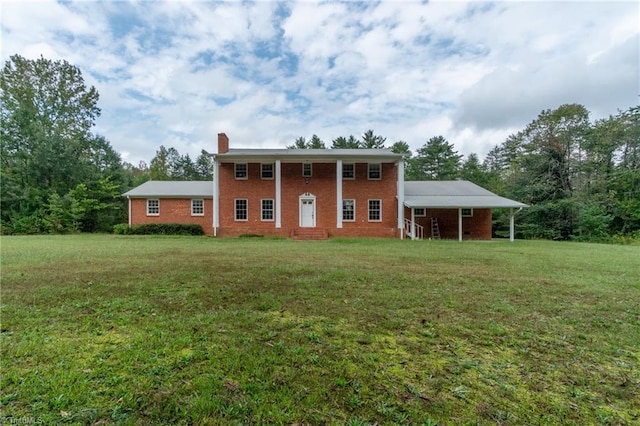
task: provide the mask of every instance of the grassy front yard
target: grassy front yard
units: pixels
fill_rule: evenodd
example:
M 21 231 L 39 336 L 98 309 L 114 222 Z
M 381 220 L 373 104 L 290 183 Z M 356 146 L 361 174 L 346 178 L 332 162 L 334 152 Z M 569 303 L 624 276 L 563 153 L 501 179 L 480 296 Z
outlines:
M 1 302 L 2 306 L 0 416 L 6 421 L 28 417 L 45 423 L 108 424 L 334 423 L 363 424 L 411 423 L 416 424 L 638 424 L 640 413 L 640 247 L 548 242 L 475 242 L 372 240 L 332 240 L 324 242 L 294 242 L 287 240 L 81 235 L 1 238 Z

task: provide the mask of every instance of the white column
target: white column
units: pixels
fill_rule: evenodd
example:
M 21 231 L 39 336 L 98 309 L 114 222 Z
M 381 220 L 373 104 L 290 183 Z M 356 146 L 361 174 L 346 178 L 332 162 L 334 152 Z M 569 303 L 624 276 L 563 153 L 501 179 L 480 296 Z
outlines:
M 459 208 L 458 211 L 458 236 L 459 241 L 462 241 L 463 226 L 462 209 L 463 208 Z
M 276 160 L 275 165 L 275 228 L 281 228 L 281 160 Z
M 514 240 L 514 215 L 513 208 L 511 208 L 510 211 L 510 242 L 513 242 Z
M 398 227 L 400 231 L 400 238 L 403 239 L 404 221 L 404 160 L 402 159 L 398 161 L 397 168 L 397 192 L 398 210 L 397 214 L 398 218 Z M 416 235 L 414 231 L 412 228 L 412 235 Z M 413 224 L 413 217 L 412 222 Z
M 218 169 L 219 171 L 217 156 L 214 156 L 213 171 L 213 233 L 214 237 L 217 236 L 217 229 L 220 225 L 219 218 L 219 180 Z
M 416 239 L 416 235 L 415 218 L 415 208 L 412 207 L 411 210 L 411 239 L 414 240 Z
M 337 160 L 336 167 L 336 203 L 337 209 L 336 207 L 337 228 L 339 229 L 343 227 L 342 204 L 343 193 L 342 192 L 342 160 Z
M 129 196 L 127 196 L 128 202 L 128 226 L 131 227 L 132 225 L 132 220 L 131 216 L 132 212 L 131 204 L 131 200 Z

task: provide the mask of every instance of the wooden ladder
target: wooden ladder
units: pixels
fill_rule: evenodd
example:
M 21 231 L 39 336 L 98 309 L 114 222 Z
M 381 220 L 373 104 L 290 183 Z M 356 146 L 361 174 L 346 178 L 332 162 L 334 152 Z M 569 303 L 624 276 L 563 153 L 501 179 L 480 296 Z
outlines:
M 434 239 L 440 239 L 440 234 L 439 230 L 438 219 L 435 217 L 431 217 L 431 237 Z

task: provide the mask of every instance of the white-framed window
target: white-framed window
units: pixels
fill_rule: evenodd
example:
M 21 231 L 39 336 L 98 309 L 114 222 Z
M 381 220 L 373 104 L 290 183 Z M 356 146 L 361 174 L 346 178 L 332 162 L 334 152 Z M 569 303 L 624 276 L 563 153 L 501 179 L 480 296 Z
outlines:
M 368 179 L 371 180 L 380 180 L 381 178 L 381 163 L 369 163 L 368 166 Z
M 379 199 L 369 199 L 368 202 L 368 220 L 372 222 L 378 222 L 382 220 L 382 201 Z
M 312 175 L 312 163 L 302 163 L 302 176 L 305 177 L 311 177 Z
M 238 180 L 244 180 L 248 179 L 248 165 L 245 163 L 235 163 L 234 166 L 235 179 Z
M 462 217 L 473 217 L 473 209 L 471 208 L 463 208 L 462 211 Z
M 194 216 L 204 216 L 204 200 L 202 199 L 192 199 L 191 202 L 191 215 Z
M 261 202 L 261 220 L 264 221 L 273 221 L 274 219 L 274 200 L 272 199 L 262 199 Z
M 342 217 L 343 221 L 350 222 L 356 221 L 355 220 L 355 199 L 343 199 Z
M 414 208 L 414 213 L 416 217 L 426 217 L 426 209 L 424 208 Z
M 160 206 L 159 199 L 147 199 L 147 216 L 159 216 L 159 210 Z
M 235 199 L 235 210 L 234 214 L 235 218 L 235 221 L 248 221 L 248 199 Z
M 345 180 L 351 180 L 355 179 L 355 164 L 351 163 L 344 163 L 342 167 L 342 178 Z
M 265 180 L 270 180 L 274 178 L 274 164 L 272 163 L 265 163 L 261 164 L 261 178 Z

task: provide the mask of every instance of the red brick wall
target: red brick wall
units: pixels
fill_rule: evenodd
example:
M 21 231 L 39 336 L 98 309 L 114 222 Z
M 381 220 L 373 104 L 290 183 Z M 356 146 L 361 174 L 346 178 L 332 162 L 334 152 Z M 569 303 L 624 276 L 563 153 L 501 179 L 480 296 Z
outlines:
M 275 200 L 275 180 L 262 180 L 260 163 L 250 163 L 248 167 L 248 180 L 235 180 L 234 163 L 221 163 L 218 169 L 220 192 L 220 227 L 218 235 L 222 236 L 247 234 L 276 235 L 290 236 L 292 230 L 299 227 L 299 196 L 305 193 L 313 194 L 316 198 L 316 228 L 326 229 L 330 236 L 369 236 L 392 237 L 397 235 L 396 168 L 395 164 L 382 164 L 382 179 L 377 181 L 367 180 L 367 164 L 356 164 L 356 180 L 343 180 L 343 199 L 356 199 L 356 222 L 344 222 L 342 230 L 337 228 L 336 207 L 336 163 L 313 163 L 312 168 L 312 176 L 307 184 L 302 174 L 302 165 L 298 163 L 281 163 L 281 194 L 282 200 L 281 222 L 282 228 L 275 229 L 275 220 L 267 222 L 261 220 L 261 199 L 268 198 Z M 382 222 L 368 222 L 368 199 L 382 199 Z M 243 222 L 235 222 L 234 217 L 235 198 L 246 198 L 248 202 L 248 220 Z
M 159 200 L 160 208 L 160 216 L 147 216 L 147 198 L 136 198 L 130 200 L 131 204 L 131 225 L 135 225 L 151 223 L 173 223 L 196 224 L 201 225 L 205 233 L 209 235 L 213 233 L 212 220 L 212 199 L 204 199 L 204 216 L 191 216 L 191 199 L 184 199 L 164 198 Z
M 426 217 L 416 217 L 416 223 L 420 225 L 424 226 L 424 237 L 428 239 L 431 235 L 431 217 L 436 217 L 438 221 L 441 238 L 448 239 L 458 239 L 458 209 L 426 209 Z M 491 209 L 473 209 L 473 217 L 463 217 L 463 239 L 491 240 L 492 214 Z M 405 208 L 405 219 L 411 219 L 411 212 L 409 208 Z

